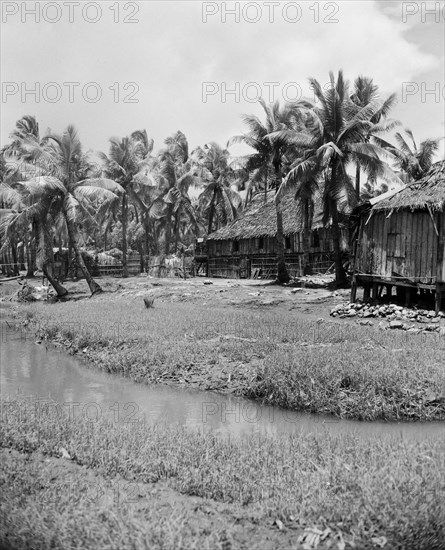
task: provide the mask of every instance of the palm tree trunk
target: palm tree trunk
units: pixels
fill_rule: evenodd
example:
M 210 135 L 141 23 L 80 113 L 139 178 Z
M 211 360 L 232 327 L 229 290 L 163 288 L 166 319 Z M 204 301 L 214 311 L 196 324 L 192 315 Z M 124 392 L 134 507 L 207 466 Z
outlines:
M 26 269 L 25 262 L 25 239 L 23 239 L 19 252 L 20 270 L 24 270 Z
M 63 212 L 64 217 L 67 227 L 69 240 L 75 252 L 76 257 L 78 265 L 79 265 L 91 291 L 91 296 L 103 291 L 99 284 L 95 281 L 89 272 L 86 266 L 82 256 L 81 251 L 78 245 L 75 226 L 74 222 L 71 217 L 69 217 L 67 212 L 64 207 Z
M 172 210 L 173 206 L 169 204 L 167 208 L 166 219 L 165 231 L 164 250 L 164 256 L 165 256 L 169 255 L 170 251 L 171 233 L 171 226 Z
M 267 194 L 268 188 L 267 190 L 268 182 L 268 169 L 266 165 L 265 175 L 264 190 L 264 198 L 265 204 L 267 201 Z
M 140 258 L 140 273 L 144 273 L 145 271 L 144 252 L 144 248 L 143 241 L 141 240 L 138 241 L 138 246 Z
M 179 238 L 179 229 L 178 210 L 175 215 L 174 230 L 175 241 L 175 245 L 174 250 L 175 250 L 175 254 L 177 254 Z
M 303 210 L 303 237 L 302 241 L 303 249 L 303 265 L 304 275 L 311 274 L 312 270 L 310 264 L 310 230 L 311 232 L 310 223 L 310 212 L 309 199 L 304 199 L 302 204 Z
M 12 264 L 10 251 L 10 247 L 8 247 L 8 248 L 5 252 L 5 257 L 7 268 L 7 276 L 10 277 L 14 276 L 14 273 L 12 268 Z
M 144 235 L 145 255 L 146 255 L 145 260 L 146 268 L 147 274 L 148 272 L 150 251 L 149 232 L 149 222 L 148 217 L 145 217 L 144 222 Z
M 277 279 L 280 284 L 283 284 L 289 282 L 289 274 L 288 274 L 285 262 L 285 253 L 284 238 L 283 223 L 281 205 L 279 200 L 276 204 L 277 232 Z
M 51 239 L 51 236 L 47 227 L 43 223 L 40 228 L 37 221 L 34 226 L 36 243 L 36 251 L 39 246 L 43 247 L 41 251 L 42 265 L 42 270 L 45 276 L 56 291 L 58 297 L 63 297 L 67 295 L 68 291 L 56 278 L 54 274 L 54 257 Z M 42 242 L 39 244 L 39 235 Z
M 210 234 L 212 231 L 213 222 L 214 212 L 214 204 L 212 201 L 209 212 L 208 230 L 208 234 Z
M 360 166 L 357 162 L 356 169 L 356 174 L 355 191 L 357 202 L 357 204 L 360 200 Z
M 335 283 L 336 287 L 344 286 L 347 281 L 346 274 L 343 266 L 342 259 L 342 254 L 340 242 L 341 238 L 341 233 L 339 225 L 337 205 L 333 199 L 330 199 L 330 206 L 332 221 L 332 233 L 334 253 L 335 271 Z
M 103 240 L 104 246 L 104 253 L 107 249 L 107 240 L 108 226 L 109 228 L 108 224 L 106 224 L 104 232 L 104 236 Z
M 30 257 L 30 252 L 29 241 L 28 244 L 26 247 L 26 258 L 27 271 L 27 275 L 26 275 L 28 278 L 28 274 L 30 269 L 31 262 Z
M 122 278 L 128 278 L 127 255 L 127 236 L 128 214 L 128 200 L 127 195 L 125 192 L 122 197 L 122 263 L 123 267 Z
M 38 237 L 37 224 L 35 220 L 33 220 L 31 226 L 31 234 L 29 243 L 30 253 L 30 263 L 28 266 L 27 277 L 34 277 L 34 272 L 36 269 L 36 255 L 37 243 Z
M 277 225 L 277 232 L 276 236 L 277 242 L 277 281 L 281 284 L 288 283 L 290 279 L 286 266 L 285 259 L 285 252 L 284 233 L 281 201 L 276 194 L 275 198 L 276 215 Z M 277 193 L 281 183 L 281 169 L 276 169 L 276 193 Z
M 19 267 L 17 251 L 17 245 L 15 240 L 11 239 L 11 250 L 13 266 L 13 271 L 14 275 L 18 276 L 19 274 Z
M 217 195 L 216 188 L 215 188 L 213 192 L 213 195 L 211 200 L 209 213 L 208 228 L 208 233 L 209 235 L 212 231 L 213 221 L 215 209 L 215 204 Z

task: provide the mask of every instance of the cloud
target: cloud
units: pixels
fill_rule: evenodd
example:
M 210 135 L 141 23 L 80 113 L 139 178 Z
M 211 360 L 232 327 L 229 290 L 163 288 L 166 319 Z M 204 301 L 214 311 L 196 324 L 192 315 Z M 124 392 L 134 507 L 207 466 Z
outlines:
M 337 2 L 338 10 L 333 10 L 334 2 L 319 3 L 318 24 L 311 3 L 300 2 L 301 18 L 295 23 L 286 22 L 298 12 L 290 10 L 284 16 L 281 3 L 276 9 L 274 22 L 270 24 L 265 3 L 251 1 L 261 8 L 261 19 L 255 24 L 242 19 L 237 24 L 230 14 L 223 23 L 222 4 L 206 3 L 219 10 L 203 24 L 201 2 L 139 2 L 138 24 L 113 23 L 112 3 L 103 3 L 103 17 L 94 25 L 78 18 L 72 24 L 63 19 L 58 23 L 21 23 L 19 18 L 10 17 L 3 30 L 2 47 L 9 54 L 2 59 L 3 80 L 20 83 L 79 82 L 74 103 L 70 103 L 65 93 L 61 102 L 51 103 L 42 98 L 37 104 L 29 94 L 22 103 L 19 93 L 3 104 L 2 141 L 6 139 L 16 120 L 27 113 L 36 115 L 44 127 L 60 130 L 69 123 L 76 123 L 86 147 L 107 150 L 107 139 L 113 135 L 125 135 L 138 128 L 146 128 L 159 148 L 166 136 L 179 129 L 187 134 L 192 147 L 213 139 L 223 143 L 233 134 L 242 131 L 240 115 L 245 112 L 259 113 L 258 107 L 241 95 L 237 103 L 233 96 L 221 97 L 223 83 L 233 88 L 238 81 L 241 87 L 249 82 L 257 82 L 265 96 L 269 89 L 263 83 L 280 82 L 275 94 L 280 98 L 285 83 L 298 82 L 305 94 L 309 93 L 307 78 L 312 75 L 322 82 L 328 81 L 328 71 L 343 68 L 347 78 L 353 79 L 360 74 L 371 76 L 385 94 L 400 90 L 402 82 L 413 80 L 424 73 L 440 78 L 442 67 L 440 57 L 422 49 L 422 28 L 418 26 L 413 40 L 407 39 L 407 27 L 395 16 L 394 5 L 381 10 L 376 2 Z M 81 92 L 87 82 L 97 82 L 103 94 L 97 103 L 87 102 Z M 214 82 L 220 91 L 203 102 L 202 88 L 204 82 Z M 414 129 L 421 121 L 422 111 L 408 112 L 406 124 Z M 132 81 L 138 86 L 137 103 L 126 102 L 130 90 L 123 85 Z M 442 114 L 438 109 L 436 118 L 439 132 Z M 228 2 L 225 7 L 233 7 L 235 2 Z M 323 22 L 337 18 L 337 23 Z M 249 17 L 254 17 L 254 5 Z

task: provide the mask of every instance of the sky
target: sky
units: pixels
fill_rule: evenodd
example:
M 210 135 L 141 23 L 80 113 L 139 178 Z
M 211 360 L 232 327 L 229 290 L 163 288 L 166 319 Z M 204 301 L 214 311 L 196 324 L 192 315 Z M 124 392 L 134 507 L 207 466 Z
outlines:
M 359 75 L 370 76 L 379 87 L 382 98 L 397 92 L 398 104 L 391 115 L 413 131 L 417 141 L 444 136 L 445 113 L 445 2 L 342 1 L 332 2 L 248 2 L 150 1 L 128 2 L 20 2 L 3 0 L 2 5 L 1 61 L 2 83 L 1 114 L 1 144 L 5 144 L 17 120 L 26 114 L 35 115 L 42 131 L 61 132 L 69 123 L 76 126 L 85 149 L 108 151 L 110 136 L 122 137 L 142 128 L 155 140 L 155 151 L 161 148 L 166 137 L 179 129 L 186 134 L 191 148 L 214 140 L 224 146 L 230 137 L 243 132 L 242 113 L 262 115 L 257 100 L 260 95 L 267 101 L 277 99 L 294 101 L 311 95 L 307 79 L 314 76 L 324 85 L 329 79 L 329 71 L 343 70 L 346 78 L 352 82 Z M 444 157 L 445 143 L 442 139 L 439 159 Z

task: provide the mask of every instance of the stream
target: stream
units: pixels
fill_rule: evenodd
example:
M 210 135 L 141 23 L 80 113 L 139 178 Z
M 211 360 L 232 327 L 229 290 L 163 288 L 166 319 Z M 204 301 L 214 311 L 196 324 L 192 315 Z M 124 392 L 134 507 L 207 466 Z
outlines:
M 62 351 L 15 336 L 5 330 L 5 324 L 1 322 L 0 381 L 0 394 L 4 406 L 17 395 L 31 398 L 32 403 L 51 402 L 72 416 L 83 416 L 93 422 L 104 417 L 119 422 L 143 421 L 150 424 L 178 425 L 235 437 L 261 433 L 276 435 L 280 434 L 320 432 L 340 433 L 353 432 L 359 436 L 371 439 L 375 437 L 394 437 L 420 441 L 431 436 L 443 437 L 445 424 L 441 422 L 407 423 L 362 422 L 306 413 L 300 413 L 279 408 L 260 404 L 254 401 L 237 397 L 162 385 L 141 385 L 119 376 L 106 373 L 86 366 L 78 359 Z

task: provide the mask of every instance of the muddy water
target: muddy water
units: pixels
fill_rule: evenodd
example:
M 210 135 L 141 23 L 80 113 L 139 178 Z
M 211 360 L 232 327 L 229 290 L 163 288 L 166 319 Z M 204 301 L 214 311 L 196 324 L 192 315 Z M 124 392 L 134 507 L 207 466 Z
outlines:
M 258 433 L 277 434 L 301 432 L 322 432 L 336 433 L 355 432 L 361 437 L 382 436 L 421 440 L 429 436 L 443 437 L 445 423 L 403 423 L 361 422 L 335 419 L 331 417 L 291 412 L 279 408 L 261 405 L 245 399 L 160 385 L 148 386 L 137 384 L 124 378 L 88 368 L 78 360 L 61 352 L 49 349 L 43 344 L 38 345 L 29 340 L 23 340 L 6 331 L 3 324 L 0 358 L 1 370 L 0 386 L 2 400 L 6 402 L 18 394 L 45 402 L 59 403 L 57 410 L 73 416 L 82 416 L 94 422 L 100 417 L 105 417 L 117 422 L 143 421 L 152 424 L 174 424 L 236 436 Z M 35 401 L 32 408 L 35 414 Z

